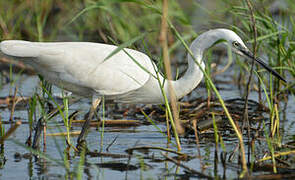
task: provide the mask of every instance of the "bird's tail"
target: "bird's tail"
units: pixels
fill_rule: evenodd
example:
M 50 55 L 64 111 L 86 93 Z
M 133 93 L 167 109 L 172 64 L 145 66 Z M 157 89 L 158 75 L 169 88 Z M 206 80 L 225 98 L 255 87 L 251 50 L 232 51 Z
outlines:
M 39 55 L 40 51 L 40 49 L 36 46 L 34 46 L 34 43 L 28 41 L 16 40 L 7 40 L 1 42 L 0 47 L 1 50 L 5 55 L 17 57 L 36 57 Z

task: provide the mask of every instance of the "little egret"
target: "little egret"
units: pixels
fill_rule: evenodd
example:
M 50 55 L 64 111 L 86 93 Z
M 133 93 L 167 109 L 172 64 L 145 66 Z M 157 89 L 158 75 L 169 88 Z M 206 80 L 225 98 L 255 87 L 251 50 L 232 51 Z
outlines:
M 155 69 L 155 65 L 148 56 L 141 52 L 126 48 L 110 56 L 110 54 L 116 50 L 117 46 L 98 43 L 82 42 L 31 42 L 19 40 L 7 40 L 1 42 L 1 50 L 4 54 L 18 59 L 31 66 L 48 81 L 64 89 L 79 95 L 92 98 L 92 104 L 89 117 L 84 124 L 80 135 L 78 139 L 78 145 L 84 138 L 85 131 L 88 127 L 94 112 L 99 104 L 102 97 L 117 102 L 133 104 L 137 103 L 144 104 L 162 104 L 164 101 L 160 86 L 157 79 L 157 69 Z M 255 58 L 245 45 L 239 36 L 233 31 L 226 29 L 214 29 L 203 33 L 196 38 L 192 43 L 190 48 L 194 55 L 196 61 L 204 68 L 204 63 L 202 59 L 204 51 L 220 40 L 228 42 L 233 51 L 238 54 L 252 59 L 258 63 L 275 76 L 281 80 L 285 81 L 279 74 L 267 65 L 259 58 Z M 203 73 L 190 55 L 188 55 L 188 68 L 184 75 L 179 79 L 171 82 L 173 88 L 177 99 L 181 98 L 189 93 L 199 84 L 203 77 Z M 163 88 L 169 100 L 168 87 L 168 80 L 164 80 Z M 159 76 L 161 83 L 165 77 Z

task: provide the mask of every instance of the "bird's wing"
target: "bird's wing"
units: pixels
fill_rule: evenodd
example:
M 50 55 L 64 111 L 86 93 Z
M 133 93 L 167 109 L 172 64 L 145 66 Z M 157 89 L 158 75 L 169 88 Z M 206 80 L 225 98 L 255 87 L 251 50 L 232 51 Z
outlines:
M 123 50 L 106 59 L 116 48 L 116 46 L 113 46 L 101 44 L 95 44 L 98 45 L 92 48 L 89 46 L 84 46 L 82 50 L 82 54 L 78 51 L 74 51 L 77 53 L 71 53 L 71 57 L 69 56 L 69 60 L 72 63 L 65 67 L 66 73 L 75 79 L 76 79 L 85 86 L 90 88 L 94 90 L 99 94 L 104 95 L 114 95 L 123 94 L 141 87 L 147 82 L 150 76 L 148 72 L 152 72 L 154 71 L 152 63 L 148 57 L 144 54 L 140 52 L 134 50 L 128 49 Z M 141 68 L 144 67 L 145 69 Z
M 110 45 L 95 43 L 78 42 L 58 43 L 36 43 L 24 41 L 15 41 L 1 41 L 1 51 L 10 56 L 23 57 L 32 57 L 31 62 L 36 70 L 46 76 L 46 72 L 50 72 L 48 74 L 54 75 L 53 81 L 56 79 L 62 82 L 70 83 L 79 86 L 89 88 L 102 95 L 112 95 L 123 94 L 141 87 L 148 81 L 150 75 L 147 71 L 152 72 L 154 71 L 152 63 L 148 57 L 144 54 L 135 50 L 127 49 L 121 51 L 106 59 L 117 47 Z

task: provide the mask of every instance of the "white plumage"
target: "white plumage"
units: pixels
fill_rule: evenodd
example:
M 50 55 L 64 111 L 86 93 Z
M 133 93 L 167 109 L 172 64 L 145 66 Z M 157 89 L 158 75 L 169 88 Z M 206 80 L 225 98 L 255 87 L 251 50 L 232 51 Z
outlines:
M 150 75 L 138 66 L 128 55 L 129 54 L 139 63 L 149 71 L 154 72 L 152 63 L 146 55 L 138 51 L 126 49 L 127 54 L 123 51 L 118 52 L 105 61 L 105 58 L 118 47 L 111 45 L 86 42 L 70 42 L 48 43 L 31 42 L 16 40 L 8 40 L 1 42 L 1 50 L 4 54 L 18 58 L 27 64 L 31 65 L 37 72 L 45 77 L 45 79 L 60 87 L 83 96 L 92 96 L 94 93 L 100 96 L 107 96 L 122 95 L 135 90 L 143 86 L 149 79 Z

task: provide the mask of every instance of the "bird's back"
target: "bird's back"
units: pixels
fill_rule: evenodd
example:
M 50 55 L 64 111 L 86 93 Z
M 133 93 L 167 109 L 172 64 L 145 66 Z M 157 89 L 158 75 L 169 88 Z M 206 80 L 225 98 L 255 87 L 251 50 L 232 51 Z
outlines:
M 116 53 L 107 59 L 105 59 L 116 50 L 117 46 L 97 43 L 83 42 L 52 42 L 48 43 L 23 41 L 17 40 L 2 41 L 0 47 L 2 52 L 7 55 L 10 56 L 23 58 L 28 60 L 27 63 L 34 67 L 36 71 L 55 84 L 71 91 L 74 85 L 78 87 L 88 88 L 101 95 L 110 95 L 123 94 L 141 87 L 147 82 L 150 76 L 151 75 L 145 71 L 153 71 L 153 65 L 149 58 L 144 54 L 138 51 L 132 50 L 127 48 Z M 145 67 L 145 69 L 141 68 L 140 66 Z M 72 85 L 67 88 L 68 84 Z

